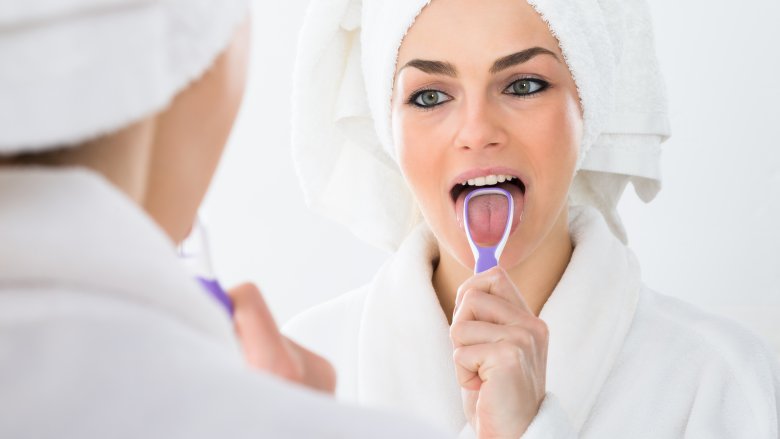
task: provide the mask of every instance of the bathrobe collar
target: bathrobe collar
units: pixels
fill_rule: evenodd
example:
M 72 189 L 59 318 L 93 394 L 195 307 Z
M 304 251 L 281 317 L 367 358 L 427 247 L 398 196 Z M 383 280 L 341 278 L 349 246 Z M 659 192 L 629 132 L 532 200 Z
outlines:
M 0 284 L 11 286 L 15 284 L 31 287 L 38 285 L 47 290 L 60 287 L 64 290 L 98 294 L 156 309 L 219 342 L 237 347 L 230 322 L 222 308 L 197 285 L 178 260 L 174 245 L 158 226 L 128 198 L 97 174 L 81 169 L 13 168 L 0 170 Z
M 432 261 L 438 257 L 435 239 L 425 226 L 421 226 L 405 242 L 394 257 L 380 270 L 369 289 L 362 318 L 358 342 L 358 400 L 373 405 L 389 405 L 415 414 L 452 431 L 459 431 L 466 422 L 462 409 L 460 392 L 455 375 L 448 323 L 432 286 Z M 600 214 L 594 208 L 578 207 L 570 210 L 570 231 L 575 248 L 570 262 L 563 276 L 539 315 L 548 324 L 550 336 L 548 351 L 547 390 L 557 396 L 577 431 L 582 427 L 604 382 L 613 366 L 633 319 L 641 288 L 639 267 L 632 252 L 612 235 Z

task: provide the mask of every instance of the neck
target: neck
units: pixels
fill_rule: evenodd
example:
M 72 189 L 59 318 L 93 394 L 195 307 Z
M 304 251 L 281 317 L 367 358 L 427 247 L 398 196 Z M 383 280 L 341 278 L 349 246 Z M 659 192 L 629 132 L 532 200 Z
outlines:
M 77 146 L 38 153 L 24 154 L 4 159 L 0 157 L 0 168 L 6 166 L 84 167 L 100 174 L 141 206 L 145 195 L 148 169 L 154 131 L 154 118 L 148 118 L 108 136 L 89 141 Z
M 568 213 L 565 207 L 553 228 L 533 253 L 514 267 L 508 269 L 508 274 L 521 293 L 526 303 L 534 314 L 538 316 L 542 308 L 565 272 L 572 255 L 573 247 L 568 228 Z M 434 270 L 432 282 L 442 308 L 450 323 L 451 323 L 456 293 L 459 286 L 473 275 L 473 271 L 465 267 L 446 251 L 440 248 L 440 259 L 438 265 Z

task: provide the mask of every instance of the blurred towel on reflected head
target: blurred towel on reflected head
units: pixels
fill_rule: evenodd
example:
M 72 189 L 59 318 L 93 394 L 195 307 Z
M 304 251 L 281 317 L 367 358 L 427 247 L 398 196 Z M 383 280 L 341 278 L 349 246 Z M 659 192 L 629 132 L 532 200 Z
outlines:
M 7 155 L 72 146 L 119 129 L 163 109 L 176 94 L 201 76 L 231 39 L 236 27 L 246 16 L 248 2 L 244 0 L 225 0 L 215 9 L 213 0 L 45 0 L 23 1 L 0 0 L 0 154 Z

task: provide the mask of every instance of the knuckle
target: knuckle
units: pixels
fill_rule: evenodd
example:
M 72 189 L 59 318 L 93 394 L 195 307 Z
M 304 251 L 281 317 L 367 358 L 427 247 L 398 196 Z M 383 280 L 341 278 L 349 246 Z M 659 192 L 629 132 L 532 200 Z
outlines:
M 461 364 L 465 361 L 466 351 L 464 347 L 460 347 L 453 350 L 453 359 L 456 364 Z
M 450 337 L 453 339 L 458 340 L 461 338 L 463 329 L 463 323 L 459 321 L 455 321 L 450 327 Z
M 496 350 L 496 356 L 499 361 L 504 364 L 520 364 L 522 356 L 522 351 L 515 345 L 511 343 L 502 341 L 502 342 L 497 343 Z
M 522 347 L 526 348 L 527 349 L 532 349 L 536 346 L 536 341 L 534 335 L 530 332 L 525 332 L 523 337 L 522 338 Z
M 500 267 L 496 266 L 489 270 L 486 274 L 486 278 L 490 283 L 494 285 L 498 283 L 502 280 L 502 271 Z
M 456 297 L 461 297 L 461 301 L 468 291 L 475 288 L 476 283 L 474 278 L 471 278 L 462 283 L 458 288 L 456 293 Z
M 453 352 L 453 359 L 455 364 L 466 369 L 471 370 L 476 366 L 477 368 L 480 361 L 478 355 L 479 351 L 470 346 L 463 346 L 456 348 Z
M 462 298 L 464 290 L 464 286 L 462 285 L 458 287 L 458 288 L 456 291 L 456 302 L 458 302 L 462 301 Z
M 549 328 L 547 324 L 541 319 L 536 318 L 538 319 L 535 319 L 535 329 L 540 338 L 544 340 L 548 340 L 549 336 Z
M 465 282 L 459 286 L 456 292 L 456 295 L 461 296 L 463 295 L 466 290 L 470 287 L 470 283 L 471 282 L 467 281 Z
M 489 278 L 494 284 L 501 283 L 508 279 L 508 276 L 505 270 L 501 266 L 497 266 L 492 268 L 492 269 L 488 271 Z
M 479 294 L 478 290 L 474 288 L 468 288 L 464 293 L 461 300 L 461 304 L 468 303 L 473 303 L 476 299 L 476 298 Z
M 516 328 L 512 337 L 513 343 L 517 348 L 526 349 L 533 348 L 535 343 L 533 334 L 524 328 L 520 328 Z

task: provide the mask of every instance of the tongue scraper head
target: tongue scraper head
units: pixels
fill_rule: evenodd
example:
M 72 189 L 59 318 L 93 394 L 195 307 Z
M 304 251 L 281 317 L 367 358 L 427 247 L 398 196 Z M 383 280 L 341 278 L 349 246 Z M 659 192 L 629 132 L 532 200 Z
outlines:
M 475 261 L 474 273 L 477 274 L 489 270 L 497 265 L 510 233 L 513 220 L 514 204 L 511 194 L 506 190 L 499 188 L 492 187 L 490 188 L 478 189 L 471 192 L 466 196 L 464 204 L 464 220 L 467 239 L 471 248 Z M 507 218 L 504 232 L 498 243 L 493 246 L 481 246 L 476 243 L 471 234 L 471 230 L 469 224 L 469 203 L 472 198 L 486 195 L 502 195 L 506 197 L 508 205 Z

